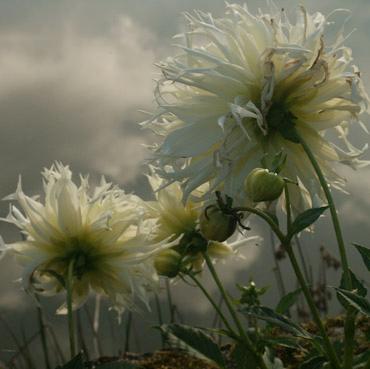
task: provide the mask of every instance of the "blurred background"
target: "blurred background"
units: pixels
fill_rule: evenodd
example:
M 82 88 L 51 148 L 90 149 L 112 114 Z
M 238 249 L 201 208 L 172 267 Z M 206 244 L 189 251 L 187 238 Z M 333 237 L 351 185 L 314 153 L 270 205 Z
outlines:
M 144 145 L 153 142 L 153 137 L 139 128 L 138 123 L 147 117 L 138 110 L 152 111 L 154 106 L 152 93 L 157 72 L 153 64 L 176 51 L 172 47 L 172 36 L 182 30 L 184 24 L 181 12 L 199 9 L 212 12 L 216 16 L 223 16 L 224 0 L 58 0 L 0 0 L 0 198 L 13 192 L 20 173 L 26 194 L 38 194 L 41 189 L 40 171 L 57 160 L 70 165 L 74 173 L 90 174 L 93 181 L 103 174 L 126 189 L 148 198 L 148 187 L 143 172 L 143 160 L 150 155 Z M 37 315 L 34 301 L 22 291 L 17 280 L 22 272 L 8 255 L 0 264 L 0 360 L 6 361 L 16 354 L 17 348 L 5 324 L 23 341 L 31 339 L 37 331 Z M 335 193 L 353 268 L 361 278 L 369 280 L 351 243 L 356 242 L 369 246 L 370 182 L 370 168 L 355 172 L 347 168 L 339 168 L 339 172 L 348 179 L 348 195 Z M 271 286 L 263 300 L 272 307 L 278 302 L 279 294 L 269 233 L 262 225 L 252 223 L 252 234 L 262 233 L 265 240 L 243 249 L 244 260 L 231 260 L 219 267 L 223 279 L 232 291 L 236 283 L 247 283 L 252 277 L 259 286 Z M 347 41 L 361 70 L 365 85 L 370 86 L 370 54 L 369 50 L 370 16 L 370 4 L 368 0 L 287 1 L 282 0 L 277 3 L 293 15 L 296 7 L 302 2 L 310 11 L 320 11 L 326 14 L 337 8 L 349 8 L 353 13 L 346 26 L 346 33 L 356 30 Z M 207 304 L 199 293 L 180 282 L 171 287 L 173 300 L 185 321 L 195 324 L 211 325 L 213 317 L 209 312 Z M 322 219 L 315 234 L 306 234 L 301 241 L 307 263 L 312 266 L 315 279 L 322 278 L 320 246 L 337 256 L 330 220 Z M 160 347 L 159 335 L 149 327 L 158 323 L 154 304 L 153 313 L 135 314 L 131 350 L 146 351 Z M 116 353 L 124 346 L 125 324 L 118 326 L 112 313 L 102 302 L 102 352 L 108 356 Z M 54 323 L 58 339 L 63 343 L 65 333 L 62 326 L 65 318 L 53 315 L 58 304 L 54 299 L 42 299 L 47 312 L 46 318 Z M 281 269 L 287 291 L 293 290 L 296 285 L 289 266 L 283 259 Z M 20 236 L 13 227 L 0 223 L 0 233 L 8 243 Z M 370 138 L 357 126 L 351 136 L 356 146 L 363 146 Z M 338 285 L 340 274 L 331 269 L 327 272 L 327 284 Z M 247 3 L 253 12 L 260 6 L 267 9 L 263 0 L 251 0 Z M 81 318 L 91 344 L 91 332 L 86 314 Z M 164 293 L 160 300 L 165 320 L 169 317 Z M 0 205 L 0 217 L 7 214 L 8 204 L 3 201 Z M 333 304 L 329 313 L 336 313 L 339 308 Z M 205 274 L 204 279 L 212 290 L 212 285 Z M 364 123 L 369 124 L 369 117 L 364 117 Z M 94 302 L 90 301 L 91 315 Z

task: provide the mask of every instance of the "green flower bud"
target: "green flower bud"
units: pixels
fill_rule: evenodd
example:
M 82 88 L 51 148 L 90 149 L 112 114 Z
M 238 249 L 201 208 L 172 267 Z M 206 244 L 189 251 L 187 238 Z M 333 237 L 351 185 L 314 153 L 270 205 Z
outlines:
M 275 173 L 270 172 L 266 169 L 256 168 L 252 170 L 246 179 L 245 184 L 245 189 L 249 197 L 253 202 L 272 201 L 276 199 L 281 195 L 284 188 L 284 182 L 283 178 Z
M 217 241 L 222 242 L 228 239 L 235 232 L 237 224 L 237 220 L 234 215 L 226 214 L 218 207 L 213 205 L 201 213 L 199 221 L 200 228 L 200 232 L 204 238 L 210 241 Z
M 169 278 L 173 278 L 177 276 L 180 270 L 181 262 L 181 255 L 176 251 L 172 249 L 166 249 L 157 255 L 154 260 L 154 266 L 158 274 Z

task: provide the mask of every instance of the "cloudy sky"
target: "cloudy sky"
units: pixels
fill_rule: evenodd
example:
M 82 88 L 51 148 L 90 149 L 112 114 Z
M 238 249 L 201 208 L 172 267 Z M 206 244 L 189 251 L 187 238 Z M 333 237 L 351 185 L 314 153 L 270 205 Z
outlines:
M 181 12 L 197 8 L 221 15 L 224 8 L 223 0 L 51 0 L 0 0 L 0 198 L 14 191 L 18 176 L 22 174 L 25 190 L 30 193 L 37 193 L 40 188 L 40 171 L 55 160 L 70 164 L 75 172 L 90 173 L 94 179 L 102 174 L 130 189 L 136 189 L 145 196 L 146 186 L 142 174 L 142 161 L 148 154 L 143 144 L 151 143 L 152 137 L 141 131 L 137 123 L 146 118 L 139 110 L 151 110 L 153 102 L 152 93 L 156 71 L 153 64 L 173 52 L 171 37 L 183 28 Z M 292 12 L 299 3 L 303 3 L 310 11 L 319 10 L 326 14 L 336 8 L 347 8 L 353 11 L 346 27 L 348 32 L 356 28 L 348 42 L 361 69 L 366 84 L 370 87 L 370 59 L 369 44 L 370 22 L 370 4 L 368 0 L 290 1 L 286 0 L 277 3 Z M 370 211 L 370 171 L 366 169 L 356 173 L 345 169 L 341 172 L 348 177 L 351 196 L 336 195 L 339 201 L 341 216 L 345 225 L 346 239 L 366 243 L 368 239 L 367 227 Z M 267 244 L 247 252 L 248 262 L 234 264 L 224 269 L 231 284 L 237 272 L 246 279 L 253 275 L 264 283 L 274 285 L 272 272 L 265 268 L 262 274 L 260 266 L 272 261 Z M 8 257 L 0 269 L 0 310 L 9 315 L 9 311 L 24 311 L 22 294 L 12 281 L 19 277 L 19 271 Z M 312 260 L 318 256 L 316 245 L 324 244 L 333 251 L 330 222 L 324 221 L 315 236 L 309 236 L 305 242 Z M 367 142 L 370 138 L 359 131 L 351 134 L 358 147 Z M 1 224 L 0 231 L 8 241 L 16 237 L 15 231 Z M 264 1 L 255 0 L 247 2 L 251 9 L 257 9 Z M 1 203 L 0 214 L 6 215 L 7 203 Z M 357 270 L 358 257 L 350 252 Z M 178 294 L 179 299 L 186 293 L 182 290 Z

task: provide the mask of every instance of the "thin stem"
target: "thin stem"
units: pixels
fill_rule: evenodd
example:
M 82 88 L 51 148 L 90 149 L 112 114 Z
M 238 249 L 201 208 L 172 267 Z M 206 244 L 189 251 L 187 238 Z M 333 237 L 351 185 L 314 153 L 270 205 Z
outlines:
M 302 146 L 312 165 L 317 175 L 323 190 L 327 199 L 336 236 L 343 270 L 345 287 L 350 290 L 353 288 L 351 274 L 346 253 L 346 249 L 338 216 L 333 198 L 328 184 L 318 162 L 310 148 L 302 137 L 297 133 L 298 137 Z M 348 369 L 352 369 L 355 322 L 355 317 L 356 315 L 350 307 L 346 316 L 344 344 L 345 349 L 344 358 L 344 368 Z
M 352 283 L 351 276 L 348 263 L 348 259 L 346 254 L 346 250 L 344 241 L 338 216 L 333 198 L 328 184 L 321 169 L 319 164 L 310 148 L 302 137 L 297 133 L 301 144 L 313 167 L 318 177 L 321 186 L 325 194 L 328 203 L 335 232 L 339 249 L 341 261 L 344 273 L 345 282 L 348 289 L 352 289 Z
M 215 269 L 209 256 L 206 252 L 202 252 L 203 256 L 209 269 L 212 276 L 220 292 L 224 299 L 226 305 L 238 329 L 240 335 L 247 347 L 250 351 L 255 357 L 258 361 L 261 369 L 268 369 L 261 355 L 257 351 L 250 338 L 246 333 L 243 328 L 241 323 L 233 307 L 229 297 L 226 292 L 221 281 L 220 280 Z
M 328 357 L 334 368 L 341 368 L 340 364 L 334 349 L 330 341 L 324 326 L 321 320 L 320 315 L 318 311 L 309 289 L 307 285 L 304 277 L 300 269 L 300 266 L 290 245 L 286 247 L 287 253 L 304 295 L 311 312 L 313 319 L 319 330 L 323 339 L 326 349 Z
M 83 326 L 80 311 L 78 311 L 76 312 L 77 322 L 77 333 L 78 343 L 79 347 L 81 347 L 87 360 L 89 360 L 90 355 L 86 344 L 86 339 L 85 341 Z
M 273 220 L 273 219 L 261 210 L 257 208 L 245 207 L 237 207 L 233 209 L 240 212 L 243 211 L 252 213 L 258 216 L 268 223 L 271 228 L 275 234 L 276 234 L 279 239 L 279 240 L 283 240 L 285 238 L 283 234 L 276 223 Z
M 295 242 L 297 246 L 298 251 L 300 260 L 302 265 L 304 274 L 306 279 L 308 282 L 308 283 L 312 285 L 313 283 L 312 279 L 310 275 L 309 270 L 306 263 L 305 257 L 301 243 L 298 236 L 296 234 L 295 236 Z
M 45 325 L 43 314 L 42 310 L 40 305 L 39 306 L 38 304 L 37 308 L 37 313 L 40 331 L 41 340 L 44 357 L 45 365 L 46 368 L 49 369 L 51 368 L 50 360 L 49 358 L 47 346 L 47 341 Z M 39 305 L 40 304 L 40 303 L 40 299 L 35 295 L 36 299 Z
M 285 198 L 286 204 L 285 209 L 286 207 L 287 221 L 287 234 L 290 234 L 292 223 L 292 219 L 290 197 L 289 193 L 288 184 L 286 181 L 284 185 Z
M 324 326 L 321 320 L 320 315 L 318 311 L 310 290 L 302 273 L 298 262 L 292 248 L 291 241 L 289 241 L 288 244 L 284 244 L 286 250 L 292 266 L 307 302 L 314 320 L 320 332 L 324 342 L 328 358 L 334 368 L 340 368 L 340 364 L 335 351 L 330 341 Z M 285 197 L 286 201 L 287 223 L 287 233 L 289 235 L 292 223 L 290 198 L 287 184 L 285 184 Z
M 155 296 L 155 301 L 157 313 L 158 323 L 161 327 L 163 325 L 164 321 L 163 322 L 162 310 L 160 304 L 159 298 L 157 293 L 155 293 L 154 298 Z M 163 332 L 160 332 L 161 338 L 162 349 L 164 348 L 165 344 L 165 338 Z
M 124 352 L 126 353 L 129 351 L 130 347 L 131 328 L 132 324 L 132 313 L 130 310 L 128 313 L 126 325 L 125 334 L 125 343 Z
M 170 322 L 171 324 L 175 322 L 174 307 L 172 300 L 172 295 L 169 280 L 166 278 L 165 282 L 167 298 L 169 310 L 170 318 Z
M 195 275 L 191 273 L 186 274 L 189 276 L 200 289 L 211 304 L 224 324 L 227 329 L 233 336 L 238 337 L 238 335 L 231 326 L 224 314 L 217 304 L 208 292 L 203 285 Z
M 66 286 L 67 294 L 67 311 L 68 321 L 69 335 L 70 351 L 71 359 L 76 356 L 75 334 L 75 329 L 73 312 L 72 307 L 73 284 L 74 259 L 72 259 L 69 264 L 68 267 Z
M 273 230 L 269 229 L 270 233 L 270 242 L 273 255 L 274 259 L 276 277 L 277 281 L 277 285 L 280 293 L 281 298 L 286 295 L 286 291 L 282 274 L 279 262 L 276 256 L 275 249 L 275 243 Z

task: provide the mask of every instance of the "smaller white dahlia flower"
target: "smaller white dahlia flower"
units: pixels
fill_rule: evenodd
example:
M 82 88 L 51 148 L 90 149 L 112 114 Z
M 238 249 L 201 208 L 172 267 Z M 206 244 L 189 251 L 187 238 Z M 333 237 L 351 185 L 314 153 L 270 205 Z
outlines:
M 351 50 L 343 45 L 345 38 L 342 28 L 333 42 L 327 39 L 327 29 L 330 22 L 322 13 L 309 14 L 303 7 L 299 8 L 295 23 L 291 22 L 284 10 L 273 9 L 273 14 L 251 14 L 247 7 L 228 3 L 226 17 L 217 19 L 201 11 L 186 15 L 189 30 L 177 37 L 183 41 L 177 45 L 180 53 L 158 64 L 163 76 L 158 82 L 155 94 L 158 108 L 153 117 L 144 124 L 163 137 L 163 141 L 155 150 L 155 158 L 159 174 L 169 182 L 180 181 L 186 198 L 203 183 L 209 183 L 210 192 L 217 189 L 230 196 L 241 206 L 247 199 L 243 187 L 244 180 L 253 169 L 261 166 L 261 160 L 269 160 L 282 151 L 288 156 L 282 174 L 298 183 L 299 187 L 291 189 L 292 206 L 297 210 L 312 205 L 313 201 L 325 200 L 317 176 L 302 147 L 291 135 L 292 126 L 303 137 L 315 156 L 330 186 L 342 189 L 346 181 L 336 173 L 336 164 L 341 163 L 355 168 L 367 164 L 359 158 L 364 151 L 356 148 L 346 139 L 348 128 L 356 123 L 362 124 L 359 117 L 361 113 L 367 110 L 368 96 L 364 90 L 359 70 L 353 62 Z M 344 144 L 344 149 L 339 148 L 326 134 L 331 129 Z M 175 169 L 169 171 L 165 170 L 170 166 Z
M 166 239 L 170 239 L 174 242 L 173 249 L 177 251 L 180 255 L 187 256 L 190 263 L 194 271 L 200 271 L 203 269 L 204 259 L 199 249 L 202 242 L 207 242 L 201 235 L 199 231 L 199 219 L 201 214 L 204 210 L 204 203 L 198 199 L 202 197 L 205 190 L 204 186 L 193 193 L 186 203 L 183 202 L 183 192 L 179 183 L 174 182 L 166 186 L 164 180 L 153 174 L 148 178 L 157 200 L 145 202 L 146 208 L 146 217 L 155 221 L 157 226 L 153 230 L 152 236 L 157 243 Z M 247 237 L 234 242 L 223 242 L 209 241 L 207 248 L 207 252 L 213 261 L 223 260 L 238 253 L 238 248 L 260 239 L 257 237 Z
M 92 190 L 89 185 L 87 177 L 81 177 L 80 187 L 72 181 L 72 174 L 68 166 L 57 163 L 43 172 L 45 197 L 43 201 L 23 194 L 20 180 L 15 194 L 7 196 L 6 200 L 17 200 L 21 210 L 11 204 L 9 214 L 4 220 L 17 226 L 23 235 L 24 240 L 7 245 L 7 249 L 15 253 L 16 258 L 24 267 L 23 281 L 26 288 L 40 294 L 51 296 L 63 291 L 66 281 L 68 267 L 73 260 L 73 304 L 76 309 L 87 299 L 90 291 L 107 296 L 112 302 L 114 307 L 121 313 L 125 308 L 134 308 L 136 297 L 147 305 L 148 301 L 147 291 L 157 288 L 158 279 L 153 266 L 152 257 L 165 247 L 170 246 L 165 238 L 153 243 L 150 236 L 154 225 L 149 222 L 142 222 L 144 210 L 138 197 L 128 194 L 102 179 L 101 184 Z

